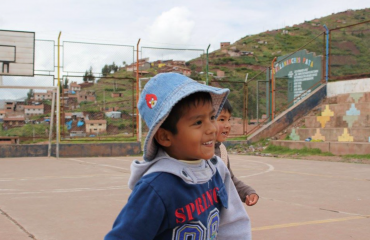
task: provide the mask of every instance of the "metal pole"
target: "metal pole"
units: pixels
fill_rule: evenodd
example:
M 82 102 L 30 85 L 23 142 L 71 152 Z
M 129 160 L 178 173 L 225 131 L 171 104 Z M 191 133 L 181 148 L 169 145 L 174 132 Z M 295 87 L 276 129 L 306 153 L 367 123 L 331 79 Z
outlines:
M 271 77 L 272 85 L 271 83 L 272 93 L 272 120 L 274 119 L 275 113 L 275 87 L 274 70 L 274 64 L 276 60 L 276 58 L 275 56 L 271 64 Z
M 51 117 L 50 120 L 49 137 L 48 156 L 49 158 L 51 155 L 51 146 L 52 138 L 53 126 L 54 118 L 55 96 L 55 90 L 53 90 L 52 99 Z
M 207 48 L 206 55 L 206 85 L 208 85 L 208 67 L 209 63 L 208 56 L 208 52 L 210 45 L 210 43 Z
M 139 140 L 140 143 L 142 139 L 142 123 L 140 113 L 139 114 L 139 126 L 138 124 L 139 128 L 138 134 Z M 141 91 L 141 79 L 139 79 L 139 94 Z
M 244 121 L 245 129 L 243 129 L 245 133 L 246 136 L 248 133 L 248 119 L 247 121 L 248 117 L 248 82 L 247 84 L 248 78 L 248 74 L 247 72 L 244 85 L 245 89 L 245 99 L 246 97 L 245 102 L 245 119 Z
M 139 98 L 139 46 L 140 40 L 139 38 L 137 45 L 137 54 L 136 71 L 136 104 L 134 105 L 137 105 Z M 140 141 L 139 136 L 139 112 L 137 106 L 136 109 L 136 127 L 137 141 Z
M 325 63 L 326 68 L 325 75 L 326 82 L 328 82 L 328 72 L 329 68 L 328 70 L 329 62 L 329 34 L 330 34 L 329 30 L 325 24 L 323 25 L 326 31 L 326 57 L 325 55 L 326 59 L 326 65 Z
M 60 134 L 60 41 L 61 33 L 60 31 L 58 38 L 58 76 L 57 95 L 57 129 L 56 148 L 56 157 L 59 158 L 59 152 Z
M 259 107 L 258 109 L 259 105 L 259 81 L 257 81 L 257 90 L 256 88 L 257 94 L 257 104 L 256 108 L 257 116 L 257 126 L 259 123 Z

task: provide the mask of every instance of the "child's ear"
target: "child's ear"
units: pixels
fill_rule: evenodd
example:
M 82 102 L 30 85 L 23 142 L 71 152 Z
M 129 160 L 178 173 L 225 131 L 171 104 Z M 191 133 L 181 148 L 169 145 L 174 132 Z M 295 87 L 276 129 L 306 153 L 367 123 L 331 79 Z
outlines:
M 164 147 L 168 147 L 171 146 L 171 140 L 170 135 L 171 133 L 163 128 L 159 128 L 155 134 L 154 137 L 158 144 L 159 144 Z

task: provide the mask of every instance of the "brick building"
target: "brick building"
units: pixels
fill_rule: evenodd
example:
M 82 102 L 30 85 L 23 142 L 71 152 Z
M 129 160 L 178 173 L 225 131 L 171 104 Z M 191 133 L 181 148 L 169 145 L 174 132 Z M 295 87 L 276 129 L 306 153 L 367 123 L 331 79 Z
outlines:
M 40 115 L 44 114 L 44 105 L 42 104 L 40 105 L 26 105 L 24 106 L 24 110 L 25 116 L 29 116 Z
M 102 133 L 106 132 L 107 126 L 107 121 L 105 120 L 87 120 L 85 121 L 86 129 L 86 133 L 92 134 L 93 133 L 97 134 L 98 133 Z
M 34 92 L 33 97 L 35 101 L 50 100 L 52 100 L 52 95 L 53 95 L 51 90 L 49 90 L 45 93 L 46 92 Z

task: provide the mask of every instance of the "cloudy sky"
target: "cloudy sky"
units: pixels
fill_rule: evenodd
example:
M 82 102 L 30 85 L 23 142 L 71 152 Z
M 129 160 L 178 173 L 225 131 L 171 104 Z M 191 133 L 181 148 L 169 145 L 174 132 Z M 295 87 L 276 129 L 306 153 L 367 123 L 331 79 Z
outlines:
M 136 45 L 137 41 L 141 37 L 141 45 L 150 46 L 196 48 L 206 48 L 210 43 L 212 51 L 218 49 L 220 42 L 225 41 L 233 42 L 247 35 L 295 24 L 349 9 L 358 9 L 370 7 L 370 2 L 362 0 L 330 0 L 326 1 L 318 0 L 303 1 L 289 0 L 282 1 L 268 0 L 259 1 L 253 0 L 189 0 L 185 1 L 167 0 L 158 1 L 148 0 L 66 0 L 62 1 L 48 0 L 13 0 L 11 1 L 2 1 L 0 11 L 0 29 L 28 31 L 35 31 L 37 39 L 45 39 L 56 40 L 60 31 L 62 31 L 62 40 L 74 40 L 92 42 L 106 42 L 120 44 Z
M 234 42 L 247 35 L 288 26 L 350 9 L 360 9 L 370 7 L 370 2 L 362 0 L 313 0 L 307 1 L 287 0 L 283 1 L 267 0 L 262 1 L 250 0 L 189 0 L 185 1 L 167 0 L 158 1 L 148 0 L 66 0 L 62 1 L 48 0 L 14 0 L 10 1 L 2 1 L 0 8 L 0 29 L 5 30 L 31 31 L 36 33 L 36 39 L 51 40 L 57 41 L 59 32 L 62 31 L 61 41 L 70 41 L 117 44 L 136 46 L 137 42 L 141 39 L 140 46 L 171 48 L 204 49 L 210 44 L 210 51 L 219 49 L 220 42 Z

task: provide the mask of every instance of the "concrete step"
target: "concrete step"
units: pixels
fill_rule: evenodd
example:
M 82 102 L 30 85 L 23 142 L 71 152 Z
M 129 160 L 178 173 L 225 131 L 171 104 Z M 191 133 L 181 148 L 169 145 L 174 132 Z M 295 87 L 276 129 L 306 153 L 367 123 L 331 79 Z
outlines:
M 329 104 L 344 103 L 357 103 L 370 102 L 370 93 L 368 92 L 361 92 L 359 93 L 355 93 L 343 94 L 333 97 L 331 97 L 326 99 L 325 102 Z
M 304 140 L 310 137 L 313 139 L 318 140 L 337 142 L 369 142 L 370 136 L 370 128 L 294 128 L 289 131 L 289 135 L 292 140 Z
M 354 115 L 336 115 L 332 117 L 326 119 L 320 116 L 308 116 L 304 118 L 306 128 L 363 128 L 370 127 L 370 114 L 366 114 L 358 116 Z M 330 119 L 327 121 L 325 120 Z
M 323 152 L 330 152 L 333 154 L 338 155 L 357 154 L 359 155 L 370 154 L 370 143 L 350 142 L 316 142 L 294 141 L 274 140 L 270 142 L 274 145 L 287 147 L 291 149 L 313 148 L 319 149 Z

